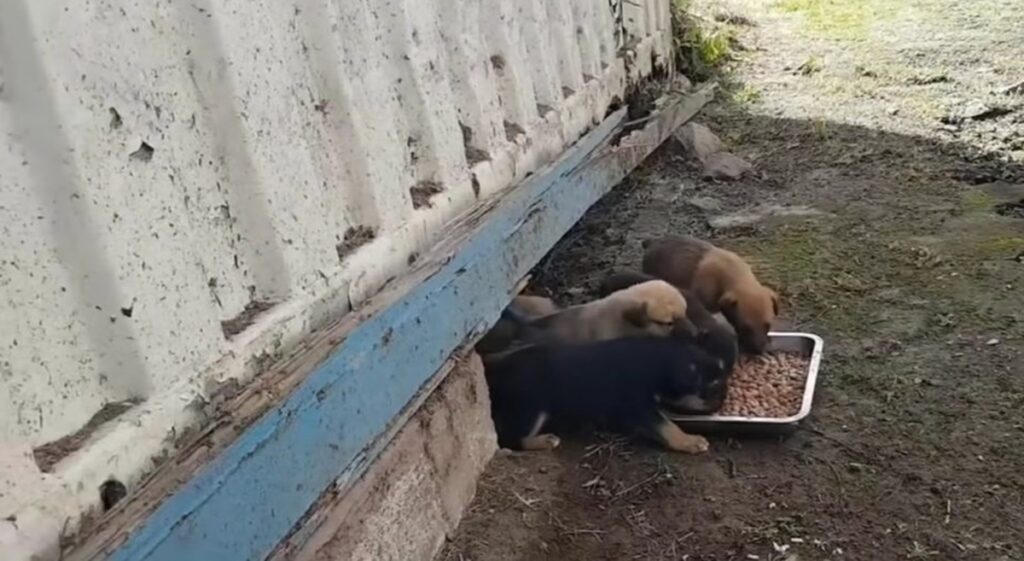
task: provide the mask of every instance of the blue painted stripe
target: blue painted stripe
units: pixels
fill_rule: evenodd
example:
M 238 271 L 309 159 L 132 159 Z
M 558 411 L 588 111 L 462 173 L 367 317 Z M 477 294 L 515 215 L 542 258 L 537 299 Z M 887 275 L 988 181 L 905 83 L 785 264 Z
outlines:
M 283 538 L 327 487 L 356 460 L 364 466 L 370 458 L 360 457 L 416 393 L 479 324 L 495 321 L 515 284 L 585 212 L 596 201 L 628 172 L 634 158 L 603 157 L 581 165 L 613 132 L 625 113 L 620 110 L 583 138 L 557 162 L 507 194 L 462 248 L 455 248 L 450 261 L 385 310 L 361 323 L 288 398 L 249 427 L 239 438 L 163 504 L 110 556 L 113 561 L 245 561 L 263 559 Z

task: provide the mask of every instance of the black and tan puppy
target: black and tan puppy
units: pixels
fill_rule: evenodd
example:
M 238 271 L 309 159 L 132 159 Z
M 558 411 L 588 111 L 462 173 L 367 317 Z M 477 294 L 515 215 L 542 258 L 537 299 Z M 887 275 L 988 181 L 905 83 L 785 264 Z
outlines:
M 708 441 L 703 437 L 686 433 L 664 416 L 660 408 L 707 411 L 714 407 L 717 396 L 724 394 L 728 373 L 718 368 L 718 361 L 692 344 L 675 337 L 630 337 L 577 345 L 537 345 L 514 352 L 498 363 L 489 365 L 486 373 L 499 443 L 502 447 L 520 450 L 552 449 L 561 442 L 552 430 L 573 427 L 595 427 L 648 437 L 675 451 L 697 454 L 708 450 Z
M 486 356 L 504 352 L 518 339 L 522 337 L 522 324 L 553 314 L 558 313 L 561 309 L 550 299 L 545 297 L 528 295 L 517 295 L 496 323 L 477 343 L 475 348 L 481 356 Z
M 746 351 L 758 354 L 764 352 L 768 342 L 768 333 L 779 311 L 779 297 L 773 290 L 761 284 L 748 264 L 737 254 L 692 237 L 669 237 L 644 242 L 643 271 L 683 289 L 696 296 L 710 312 L 720 311 L 736 329 L 740 345 Z
M 738 357 L 737 333 L 725 319 L 709 312 L 697 297 L 685 290 L 680 290 L 687 302 L 686 314 L 696 333 L 694 340 L 700 347 L 721 361 L 720 367 L 730 371 Z M 634 285 L 656 279 L 651 275 L 635 271 L 617 271 L 608 276 L 599 287 L 599 295 L 603 297 Z

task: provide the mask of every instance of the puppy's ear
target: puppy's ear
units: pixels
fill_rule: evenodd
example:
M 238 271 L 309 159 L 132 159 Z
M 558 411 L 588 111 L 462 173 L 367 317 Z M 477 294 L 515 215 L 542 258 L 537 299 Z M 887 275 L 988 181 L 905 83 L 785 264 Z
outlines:
M 718 302 L 719 307 L 723 314 L 730 313 L 735 310 L 738 300 L 734 292 L 728 291 L 722 294 Z
M 777 292 L 771 289 L 768 289 L 772 302 L 773 308 L 773 314 L 778 316 L 780 312 L 780 298 Z
M 648 315 L 647 304 L 646 302 L 639 302 L 624 310 L 622 316 L 627 322 L 634 326 L 642 328 L 647 326 L 650 320 Z
M 738 325 L 738 320 L 739 320 L 737 312 L 738 308 L 738 301 L 734 293 L 730 292 L 725 292 L 720 298 L 718 302 L 719 310 L 728 322 L 734 326 Z

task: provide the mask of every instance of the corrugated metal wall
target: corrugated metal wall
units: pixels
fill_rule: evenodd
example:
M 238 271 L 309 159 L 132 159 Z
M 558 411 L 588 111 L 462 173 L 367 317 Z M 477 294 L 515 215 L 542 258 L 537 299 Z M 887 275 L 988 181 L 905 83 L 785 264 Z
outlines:
M 53 451 L 58 488 L 87 488 L 113 473 L 130 480 L 166 445 L 168 433 L 197 420 L 189 405 L 214 383 L 245 377 L 320 321 L 357 305 L 412 263 L 454 217 L 550 161 L 604 115 L 611 98 L 622 95 L 630 75 L 646 74 L 670 48 L 668 0 L 292 0 L 209 0 L 134 2 L 124 0 L 5 0 L 0 3 L 0 351 L 0 432 L 16 464 L 32 450 L 81 429 L 107 403 L 140 400 L 81 451 L 73 441 Z

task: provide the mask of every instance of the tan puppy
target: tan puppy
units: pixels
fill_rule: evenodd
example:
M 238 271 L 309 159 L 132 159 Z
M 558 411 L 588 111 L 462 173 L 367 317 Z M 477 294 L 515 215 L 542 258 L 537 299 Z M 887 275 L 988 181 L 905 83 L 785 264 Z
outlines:
M 720 366 L 725 371 L 731 370 L 738 357 L 738 340 L 735 328 L 719 313 L 713 314 L 708 311 L 699 298 L 685 290 L 681 290 L 687 305 L 687 317 L 697 331 L 695 342 L 699 347 L 721 361 Z M 603 297 L 633 285 L 658 279 L 652 275 L 633 271 L 617 271 L 606 277 L 599 287 L 599 295 Z
M 779 311 L 779 297 L 774 291 L 759 282 L 748 264 L 737 254 L 692 237 L 668 237 L 644 242 L 643 271 L 688 291 L 699 299 L 709 311 L 720 311 L 735 328 L 742 348 L 749 352 L 760 354 L 767 348 L 769 330 Z
M 687 303 L 679 290 L 663 280 L 653 280 L 634 285 L 589 303 L 575 306 L 530 322 L 527 327 L 528 338 L 534 342 L 550 340 L 565 343 L 579 343 L 599 341 L 631 336 L 649 335 L 667 337 L 678 330 L 695 334 L 695 328 L 686 317 Z

